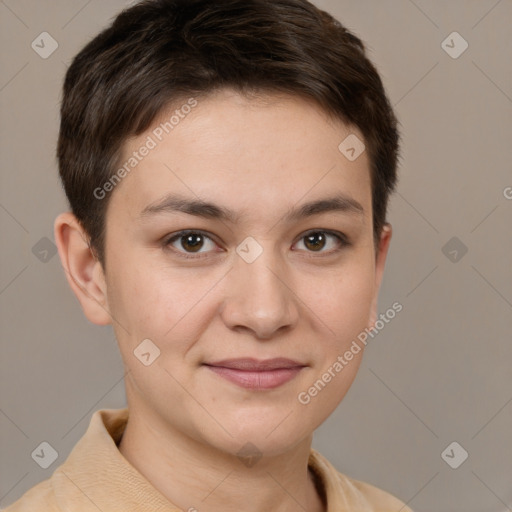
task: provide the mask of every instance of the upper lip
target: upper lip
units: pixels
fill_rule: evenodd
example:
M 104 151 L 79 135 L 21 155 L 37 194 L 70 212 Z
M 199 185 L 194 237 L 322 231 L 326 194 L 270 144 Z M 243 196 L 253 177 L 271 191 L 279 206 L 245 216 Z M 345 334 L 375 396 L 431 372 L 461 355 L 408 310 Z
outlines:
M 253 358 L 240 358 L 238 359 L 229 359 L 208 363 L 204 363 L 208 366 L 221 367 L 243 371 L 268 371 L 280 369 L 287 369 L 307 366 L 299 362 L 285 358 L 278 358 L 262 360 L 258 360 Z

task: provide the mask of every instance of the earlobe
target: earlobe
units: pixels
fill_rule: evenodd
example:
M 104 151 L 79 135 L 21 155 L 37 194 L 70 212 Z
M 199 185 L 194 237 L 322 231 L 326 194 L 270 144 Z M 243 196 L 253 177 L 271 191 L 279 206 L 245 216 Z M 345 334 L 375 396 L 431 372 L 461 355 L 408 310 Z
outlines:
M 102 266 L 93 253 L 89 245 L 87 236 L 79 222 L 70 211 L 59 215 L 56 219 L 54 225 L 54 235 L 62 265 L 71 288 L 77 297 L 87 318 L 93 323 L 100 325 L 106 325 L 111 323 L 111 318 L 108 307 L 106 282 Z
M 378 296 L 383 276 L 386 261 L 392 235 L 392 226 L 387 222 L 383 227 L 380 238 L 376 256 L 375 279 L 374 295 L 371 308 L 370 325 L 371 327 L 376 322 L 377 318 Z

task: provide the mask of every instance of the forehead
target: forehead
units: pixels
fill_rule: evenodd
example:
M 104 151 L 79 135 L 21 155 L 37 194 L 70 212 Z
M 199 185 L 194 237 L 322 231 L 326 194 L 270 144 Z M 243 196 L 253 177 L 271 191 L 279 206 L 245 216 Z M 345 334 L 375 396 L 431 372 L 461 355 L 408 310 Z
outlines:
M 363 204 L 365 210 L 371 210 L 371 184 L 368 158 L 365 152 L 351 162 L 340 149 L 340 144 L 349 137 L 363 138 L 357 129 L 332 120 L 313 102 L 300 97 L 270 94 L 249 98 L 229 90 L 223 90 L 203 98 L 187 99 L 162 113 L 145 133 L 128 141 L 124 146 L 121 165 L 131 161 L 136 164 L 116 187 L 111 202 L 128 207 L 132 213 L 141 212 L 165 194 L 172 192 L 197 198 L 205 198 L 237 210 L 256 208 L 263 212 L 285 202 L 289 205 L 303 199 L 313 199 L 317 196 L 339 192 Z

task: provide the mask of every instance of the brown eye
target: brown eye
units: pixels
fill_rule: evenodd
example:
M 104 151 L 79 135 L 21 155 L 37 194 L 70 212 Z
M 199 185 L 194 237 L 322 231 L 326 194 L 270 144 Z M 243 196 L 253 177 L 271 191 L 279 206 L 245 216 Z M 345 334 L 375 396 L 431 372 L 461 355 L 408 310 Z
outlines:
M 345 247 L 351 245 L 347 238 L 343 233 L 339 233 L 327 231 L 311 231 L 305 235 L 299 240 L 298 245 L 303 244 L 305 249 L 298 247 L 306 252 L 324 254 L 326 255 L 335 253 Z
M 308 235 L 304 237 L 305 245 L 309 250 L 314 251 L 320 251 L 325 247 L 326 243 L 326 238 L 324 234 L 320 232 L 314 233 Z
M 197 231 L 184 231 L 174 235 L 165 242 L 165 246 L 171 246 L 174 250 L 182 255 L 198 253 L 201 254 L 210 252 L 216 248 L 215 242 L 207 235 Z
M 204 242 L 203 239 L 203 235 L 197 234 L 188 234 L 180 238 L 182 248 L 189 252 L 196 252 L 200 250 Z

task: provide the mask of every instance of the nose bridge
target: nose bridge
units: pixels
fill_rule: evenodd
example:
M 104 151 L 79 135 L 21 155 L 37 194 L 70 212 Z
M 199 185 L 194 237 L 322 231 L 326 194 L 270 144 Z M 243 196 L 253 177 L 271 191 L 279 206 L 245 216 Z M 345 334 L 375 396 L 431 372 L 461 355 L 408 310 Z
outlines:
M 285 267 L 280 260 L 278 254 L 269 247 L 264 248 L 260 245 L 260 254 L 253 260 L 244 256 L 245 252 L 240 252 L 235 259 L 234 266 L 230 276 L 229 288 L 225 305 L 223 312 L 224 320 L 229 327 L 246 328 L 250 330 L 259 337 L 268 338 L 279 329 L 294 325 L 298 318 L 297 306 L 293 294 L 286 284 L 286 274 Z M 249 248 L 249 252 L 254 251 L 254 247 L 241 245 L 239 251 Z

